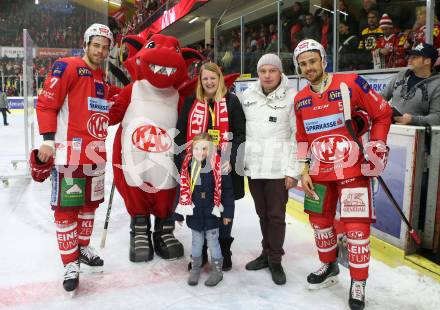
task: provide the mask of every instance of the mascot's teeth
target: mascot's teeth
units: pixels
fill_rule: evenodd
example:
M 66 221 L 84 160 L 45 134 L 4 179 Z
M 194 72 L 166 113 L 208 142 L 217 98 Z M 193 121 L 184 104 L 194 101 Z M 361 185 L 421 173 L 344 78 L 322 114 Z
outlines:
M 176 72 L 177 70 L 176 68 L 160 66 L 158 65 L 150 64 L 149 67 L 154 73 L 157 73 L 169 76 Z

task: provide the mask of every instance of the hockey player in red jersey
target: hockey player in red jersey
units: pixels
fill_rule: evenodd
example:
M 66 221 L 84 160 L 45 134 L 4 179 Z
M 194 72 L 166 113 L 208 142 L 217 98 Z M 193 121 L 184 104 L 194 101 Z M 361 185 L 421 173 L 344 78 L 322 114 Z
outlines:
M 336 259 L 337 239 L 333 224 L 337 203 L 340 200 L 341 210 L 340 219 L 343 224 L 348 241 L 348 251 L 351 280 L 349 299 L 350 309 L 363 309 L 365 304 L 365 288 L 368 271 L 370 252 L 369 236 L 371 223 L 375 220 L 371 188 L 371 177 L 379 175 L 385 167 L 388 151 L 386 140 L 391 123 L 392 111 L 388 103 L 375 92 L 364 79 L 356 74 L 329 74 L 324 71 L 327 64 L 326 54 L 321 44 L 313 40 L 304 40 L 298 44 L 294 52 L 294 62 L 298 72 L 309 81 L 308 85 L 295 96 L 295 107 L 297 130 L 296 137 L 298 145 L 298 161 L 300 165 L 302 187 L 306 195 L 304 206 L 305 212 L 309 214 L 309 220 L 315 233 L 315 240 L 322 265 L 318 270 L 308 275 L 307 279 L 312 289 L 323 287 L 334 282 L 339 271 Z M 371 118 L 371 128 L 369 134 L 369 140 L 364 146 L 371 161 L 367 163 L 354 140 L 345 126 L 344 113 L 340 88 L 340 82 L 346 83 L 350 91 L 353 126 L 360 136 L 368 126 Z M 369 117 L 363 117 L 366 111 Z
M 104 262 L 89 245 L 93 227 L 95 210 L 104 199 L 104 177 L 106 157 L 105 140 L 107 133 L 109 105 L 106 99 L 116 89 L 105 83 L 101 68 L 113 44 L 113 36 L 107 25 L 93 24 L 84 33 L 84 57 L 59 58 L 53 65 L 50 73 L 45 81 L 43 90 L 38 98 L 36 110 L 40 134 L 45 138 L 38 151 L 38 155 L 31 156 L 31 162 L 47 162 L 55 157 L 52 172 L 52 184 L 51 205 L 54 212 L 58 243 L 62 261 L 65 267 L 63 287 L 67 291 L 73 291 L 78 287 L 80 262 L 93 267 L 102 267 Z

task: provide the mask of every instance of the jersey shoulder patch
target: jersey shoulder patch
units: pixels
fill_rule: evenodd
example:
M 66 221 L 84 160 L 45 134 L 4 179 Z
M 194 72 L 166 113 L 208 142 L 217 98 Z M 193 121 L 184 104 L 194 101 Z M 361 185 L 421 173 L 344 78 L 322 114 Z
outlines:
M 358 75 L 355 79 L 355 83 L 361 88 L 364 93 L 368 93 L 370 89 L 370 86 L 368 82 L 362 77 Z
M 52 72 L 51 73 L 52 77 L 57 77 L 61 78 L 64 72 L 67 67 L 68 63 L 63 61 L 57 61 L 53 64 L 52 68 Z

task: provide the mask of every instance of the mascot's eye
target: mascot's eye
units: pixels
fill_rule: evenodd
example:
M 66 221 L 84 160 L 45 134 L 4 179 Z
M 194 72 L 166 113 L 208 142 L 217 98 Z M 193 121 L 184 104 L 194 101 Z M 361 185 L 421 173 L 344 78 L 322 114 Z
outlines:
M 148 43 L 145 48 L 154 48 L 155 46 L 155 45 L 154 41 L 152 41 Z
M 176 47 L 176 52 L 179 53 L 180 53 L 180 48 L 178 47 Z

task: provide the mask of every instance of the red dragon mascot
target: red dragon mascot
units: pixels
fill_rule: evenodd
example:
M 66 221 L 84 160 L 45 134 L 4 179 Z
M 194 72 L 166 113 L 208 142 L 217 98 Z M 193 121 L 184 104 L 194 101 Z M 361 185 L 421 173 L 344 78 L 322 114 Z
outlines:
M 123 198 L 128 212 L 131 218 L 130 245 L 129 258 L 133 263 L 152 260 L 155 252 L 164 259 L 171 260 L 184 256 L 183 246 L 174 236 L 174 222 L 171 218 L 174 206 L 178 173 L 173 161 L 173 157 L 176 151 L 173 141 L 178 114 L 179 102 L 182 102 L 184 85 L 188 84 L 187 66 L 196 59 L 202 59 L 201 55 L 194 50 L 180 47 L 179 42 L 176 38 L 159 34 L 152 35 L 148 40 L 144 34 L 126 36 L 123 41 L 128 46 L 129 52 L 124 64 L 131 76 L 132 81 L 119 94 L 110 110 L 110 125 L 120 123 L 115 137 L 113 151 L 113 161 L 114 181 L 117 189 Z M 151 238 L 151 228 L 150 215 L 155 215 L 154 232 Z

